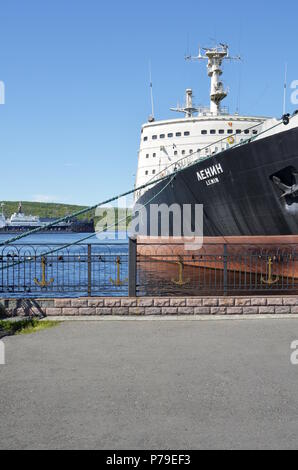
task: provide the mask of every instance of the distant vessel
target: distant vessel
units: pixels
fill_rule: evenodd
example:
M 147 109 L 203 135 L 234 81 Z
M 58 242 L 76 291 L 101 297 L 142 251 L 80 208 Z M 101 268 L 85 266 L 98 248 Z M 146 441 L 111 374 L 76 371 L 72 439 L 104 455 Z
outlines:
M 3 211 L 4 204 L 2 202 L 1 206 L 2 210 L 2 214 L 0 214 L 0 228 L 1 230 L 4 226 L 5 228 L 6 222 L 6 220 L 4 216 Z
M 0 233 L 4 233 L 11 232 L 16 233 L 28 231 L 41 228 L 40 233 L 93 233 L 95 230 L 93 220 L 85 220 L 71 219 L 58 223 L 51 227 L 47 227 L 48 224 L 53 223 L 56 219 L 48 218 L 41 218 L 37 216 L 29 215 L 25 215 L 22 208 L 22 203 L 19 204 L 18 211 L 13 214 L 9 219 L 6 219 L 4 213 L 4 203 L 1 204 L 2 209 L 2 213 L 0 216 Z

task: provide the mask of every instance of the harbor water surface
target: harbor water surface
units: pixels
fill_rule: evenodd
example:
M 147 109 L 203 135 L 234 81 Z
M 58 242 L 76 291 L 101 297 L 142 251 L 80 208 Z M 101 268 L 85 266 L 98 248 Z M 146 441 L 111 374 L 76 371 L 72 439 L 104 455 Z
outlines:
M 29 235 L 15 242 L 0 247 L 0 295 L 5 298 L 10 297 L 63 296 L 100 295 L 127 295 L 128 287 L 128 239 L 127 234 L 123 232 L 116 234 L 112 232 L 107 232 L 101 237 L 94 234 L 71 233 L 63 234 L 37 234 Z M 11 234 L 0 234 L 0 244 L 15 237 Z

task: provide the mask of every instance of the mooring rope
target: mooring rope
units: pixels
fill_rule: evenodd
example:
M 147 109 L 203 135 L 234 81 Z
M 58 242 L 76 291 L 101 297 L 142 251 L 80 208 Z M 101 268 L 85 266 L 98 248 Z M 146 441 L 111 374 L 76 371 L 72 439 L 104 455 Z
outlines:
M 210 155 L 204 158 L 200 158 L 186 166 L 181 168 L 175 168 L 182 161 L 185 160 L 185 157 L 171 164 L 167 167 L 159 172 L 155 177 L 145 184 L 121 194 L 115 196 L 97 204 L 77 211 L 70 215 L 62 217 L 54 221 L 37 228 L 21 234 L 0 243 L 0 247 L 9 245 L 24 238 L 55 226 L 60 223 L 67 221 L 96 209 L 98 207 L 109 204 L 117 200 L 135 193 L 155 184 L 155 185 L 167 179 L 172 176 L 174 177 L 181 172 L 185 170 L 185 168 L 189 168 L 195 165 L 200 161 L 204 161 L 210 158 Z M 293 116 L 288 115 L 284 115 L 281 121 L 260 133 L 254 137 L 251 137 L 240 143 L 236 144 L 229 149 L 222 150 L 214 155 L 211 156 L 219 156 L 227 151 L 251 142 L 261 135 L 270 131 L 285 123 L 285 119 L 288 119 L 288 123 Z M 226 140 L 226 137 L 225 137 L 207 146 L 192 154 L 195 155 Z M 157 178 L 160 175 L 168 171 L 172 166 L 176 166 L 171 175 L 167 174 Z M 264 124 L 264 121 L 246 129 L 247 130 L 251 130 Z M 231 138 L 238 134 L 236 133 L 230 135 Z M 78 242 L 74 242 L 73 244 L 77 244 L 80 240 Z M 80 239 L 84 242 L 84 238 Z
M 254 136 L 252 136 L 238 143 L 227 149 L 222 150 L 212 155 L 208 155 L 204 157 L 199 158 L 185 166 L 179 169 L 179 171 L 183 171 L 185 168 L 189 168 L 195 165 L 199 162 L 205 161 L 209 159 L 213 156 L 219 156 L 224 153 L 232 149 L 234 149 L 243 145 L 250 143 L 255 140 L 260 136 L 274 129 L 285 123 L 282 119 L 280 122 L 269 128 L 261 132 Z M 155 178 L 167 171 L 172 167 L 178 165 L 189 157 L 184 156 L 180 159 L 172 163 L 164 169 L 162 170 L 155 176 L 149 181 L 149 185 L 156 182 Z M 219 144 L 223 142 L 226 142 L 227 138 L 223 136 L 223 138 L 208 145 L 192 153 L 191 156 L 198 155 L 202 152 Z M 249 131 L 264 124 L 265 121 L 257 124 L 244 130 L 244 131 Z M 228 137 L 233 137 L 237 136 L 237 133 L 235 132 Z M 290 120 L 293 116 L 289 117 L 289 121 Z
M 106 227 L 103 229 L 98 231 L 78 240 L 64 245 L 44 253 L 40 253 L 34 256 L 35 260 L 44 257 L 48 256 L 52 254 L 68 248 L 74 246 L 78 245 L 87 240 L 91 239 L 99 234 L 104 233 L 113 228 L 118 224 L 122 222 L 127 222 L 130 215 L 127 216 Z M 165 186 L 156 194 L 148 201 L 144 204 L 144 208 L 148 206 L 155 199 L 170 185 L 175 178 L 176 175 L 172 175 L 172 176 Z M 12 264 L 6 264 L 5 266 L 1 266 L 0 271 L 23 264 L 25 260 L 21 260 L 17 262 Z

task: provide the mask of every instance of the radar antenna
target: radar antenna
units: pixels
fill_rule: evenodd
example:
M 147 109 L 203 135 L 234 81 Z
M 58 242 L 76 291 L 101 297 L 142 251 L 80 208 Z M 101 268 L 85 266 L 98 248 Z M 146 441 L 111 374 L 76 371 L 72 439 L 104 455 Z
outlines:
M 149 122 L 153 122 L 155 121 L 154 104 L 153 90 L 152 73 L 151 62 L 149 62 L 149 71 L 150 89 L 151 109 L 151 114 L 149 117 Z
M 187 89 L 186 92 L 186 102 L 185 107 L 180 107 L 179 104 L 177 108 L 171 108 L 171 111 L 184 113 L 186 118 L 190 118 L 193 117 L 194 113 L 198 112 L 199 110 L 193 106 L 193 100 L 192 102 L 193 94 L 193 93 L 191 89 Z
M 223 81 L 220 81 L 220 77 L 223 73 L 222 68 L 223 60 L 236 61 L 242 60 L 240 56 L 236 56 L 232 57 L 229 52 L 229 45 L 221 43 L 219 45 L 212 48 L 203 48 L 199 47 L 199 52 L 198 56 L 192 57 L 193 56 L 186 57 L 186 60 L 206 60 L 208 61 L 207 65 L 208 75 L 211 79 L 210 104 L 210 113 L 213 115 L 217 115 L 221 114 L 221 101 L 227 97 L 229 91 L 224 89 Z

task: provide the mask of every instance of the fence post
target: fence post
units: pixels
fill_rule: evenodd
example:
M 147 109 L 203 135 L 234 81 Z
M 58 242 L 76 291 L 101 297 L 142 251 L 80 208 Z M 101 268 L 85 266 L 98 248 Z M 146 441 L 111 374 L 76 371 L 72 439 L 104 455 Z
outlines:
M 90 297 L 92 293 L 92 245 L 90 244 L 88 244 L 88 296 Z
M 137 273 L 137 240 L 132 238 L 129 238 L 129 286 L 128 293 L 129 297 L 136 297 L 136 293 Z
M 224 295 L 227 296 L 228 294 L 228 251 L 227 244 L 224 244 L 224 254 L 223 258 L 224 266 Z

